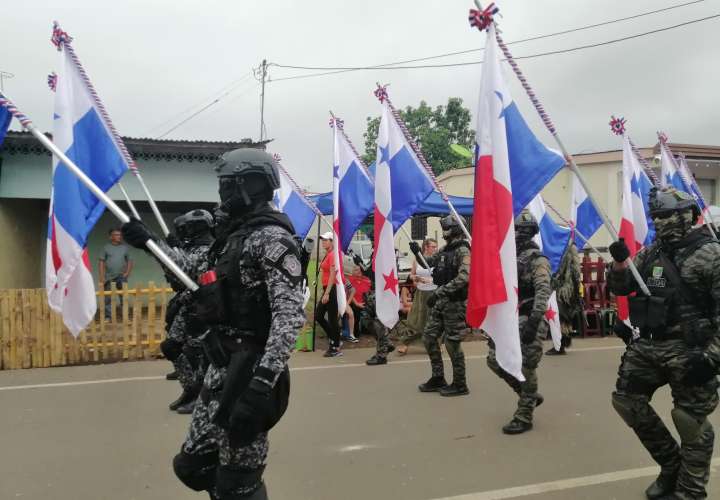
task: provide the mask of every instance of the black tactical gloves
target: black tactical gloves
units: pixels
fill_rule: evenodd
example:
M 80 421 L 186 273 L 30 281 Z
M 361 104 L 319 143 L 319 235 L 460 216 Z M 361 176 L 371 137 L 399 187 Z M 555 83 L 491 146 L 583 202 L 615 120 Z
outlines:
M 143 222 L 135 218 L 131 218 L 130 222 L 123 224 L 121 230 L 124 240 L 133 247 L 140 249 L 146 249 L 147 241 L 153 239 L 154 235 Z
M 409 243 L 409 247 L 412 253 L 416 255 L 420 253 L 421 252 L 421 248 L 419 244 L 418 243 L 414 241 L 410 241 Z
M 609 251 L 614 260 L 619 263 L 625 262 L 630 256 L 630 252 L 623 238 L 620 238 L 619 240 L 612 243 L 609 247 Z
M 690 355 L 687 366 L 687 371 L 683 378 L 684 383 L 691 386 L 699 386 L 703 385 L 712 379 L 717 373 L 717 369 L 709 358 L 702 352 L 697 352 Z
M 543 319 L 543 315 L 541 313 L 533 312 L 529 317 L 520 333 L 520 339 L 523 344 L 530 344 L 536 339 L 537 333 L 540 323 Z
M 179 248 L 182 246 L 182 242 L 180 240 L 174 233 L 170 233 L 166 238 L 166 242 L 170 247 Z

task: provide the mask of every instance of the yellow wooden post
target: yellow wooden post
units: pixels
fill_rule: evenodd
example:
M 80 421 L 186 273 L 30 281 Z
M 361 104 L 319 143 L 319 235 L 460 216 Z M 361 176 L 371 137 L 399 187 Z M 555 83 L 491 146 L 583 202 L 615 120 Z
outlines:
M 148 315 L 147 324 L 148 330 L 148 354 L 153 355 L 155 351 L 156 310 L 156 288 L 154 282 L 150 281 L 148 285 Z
M 0 369 L 10 369 L 9 362 L 10 326 L 9 291 L 4 290 L 0 290 Z
M 130 335 L 129 300 L 130 296 L 129 291 L 129 286 L 127 282 L 123 283 L 122 295 L 123 299 L 122 310 L 122 326 L 123 338 L 122 359 L 126 361 L 129 357 L 129 349 Z
M 105 294 L 108 293 L 104 289 L 100 292 L 99 307 L 100 312 L 99 317 L 100 322 L 99 326 L 99 330 L 98 334 L 96 338 L 96 352 L 95 361 L 98 361 L 102 350 L 105 343 L 105 334 L 107 326 L 106 323 L 107 323 L 105 315 L 105 302 L 106 298 Z
M 134 337 L 135 346 L 134 353 L 134 359 L 143 359 L 142 334 L 141 328 L 142 322 L 142 305 L 140 293 L 140 287 L 136 284 L 134 291 L 133 306 L 133 320 L 132 329 Z
M 43 289 L 40 296 L 40 300 L 42 315 L 42 323 L 41 327 L 42 337 L 42 366 L 47 367 L 51 366 L 50 330 L 50 319 L 51 313 L 47 301 L 47 295 Z
M 17 290 L 10 290 L 10 319 L 11 317 L 10 332 L 11 336 L 10 341 L 10 365 L 11 369 L 18 369 L 17 356 L 18 347 L 17 342 L 18 332 L 19 328 L 17 324 L 18 318 Z
M 168 284 L 163 284 L 161 294 L 161 302 L 160 317 L 159 319 L 161 324 L 160 331 L 160 340 L 162 341 L 166 338 L 165 323 L 165 319 L 167 310 L 168 292 Z
M 41 347 L 39 336 L 39 296 L 40 290 L 34 289 L 29 290 L 30 314 L 30 329 L 29 333 L 30 345 L 30 356 L 29 363 L 30 367 L 41 367 L 40 356 Z

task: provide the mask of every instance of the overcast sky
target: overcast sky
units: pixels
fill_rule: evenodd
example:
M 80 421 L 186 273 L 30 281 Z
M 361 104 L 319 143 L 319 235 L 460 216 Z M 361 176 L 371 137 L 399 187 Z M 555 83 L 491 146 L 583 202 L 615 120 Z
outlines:
M 231 92 L 218 103 L 170 134 L 171 139 L 236 140 L 246 137 L 259 139 L 259 83 L 248 73 L 264 59 L 276 64 L 328 67 L 365 66 L 483 47 L 485 36 L 467 26 L 468 0 L 314 0 L 301 2 L 289 0 L 126 0 L 119 2 L 80 0 L 6 1 L 0 33 L 0 70 L 15 74 L 4 82 L 5 91 L 44 130 L 51 129 L 52 99 L 45 78 L 58 64 L 57 53 L 49 41 L 53 19 L 74 38 L 74 47 L 122 136 L 157 137 L 229 88 Z M 720 19 L 716 19 L 607 46 L 520 61 L 521 66 L 552 117 L 568 149 L 575 153 L 620 149 L 620 140 L 609 133 L 608 123 L 611 113 L 627 117 L 629 133 L 640 146 L 655 144 L 655 130 L 665 130 L 672 142 L 720 145 L 720 55 Z M 281 153 L 284 164 L 300 184 L 314 190 L 329 190 L 331 183 L 332 140 L 328 122 L 328 109 L 345 119 L 345 130 L 361 151 L 366 116 L 379 114 L 379 104 L 372 94 L 376 81 L 390 83 L 389 93 L 396 106 L 417 105 L 422 98 L 432 105 L 444 104 L 450 96 L 460 96 L 475 113 L 481 65 L 454 68 L 361 71 L 315 78 L 270 82 L 266 89 L 266 120 L 271 152 Z M 507 41 L 568 29 L 684 3 L 689 0 L 508 0 L 497 2 L 503 11 L 500 26 Z M 571 34 L 510 46 L 515 56 L 519 56 L 601 42 L 720 13 L 720 0 L 708 0 L 683 8 Z M 554 144 L 507 66 L 515 101 L 541 140 Z M 431 64 L 480 60 L 481 52 L 414 64 Z M 270 67 L 270 79 L 309 73 L 302 71 Z

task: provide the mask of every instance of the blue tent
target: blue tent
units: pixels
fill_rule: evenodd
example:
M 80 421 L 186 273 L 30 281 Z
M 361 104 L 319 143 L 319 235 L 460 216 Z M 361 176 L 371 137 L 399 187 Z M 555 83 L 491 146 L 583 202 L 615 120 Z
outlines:
M 423 216 L 441 216 L 448 215 L 450 212 L 447 204 L 438 192 L 433 191 L 420 206 L 418 210 L 414 215 Z M 333 207 L 332 192 L 328 192 L 308 197 L 316 204 L 323 215 L 333 215 Z M 473 198 L 454 196 L 449 196 L 450 200 L 459 214 L 466 216 L 471 216 L 473 211 Z

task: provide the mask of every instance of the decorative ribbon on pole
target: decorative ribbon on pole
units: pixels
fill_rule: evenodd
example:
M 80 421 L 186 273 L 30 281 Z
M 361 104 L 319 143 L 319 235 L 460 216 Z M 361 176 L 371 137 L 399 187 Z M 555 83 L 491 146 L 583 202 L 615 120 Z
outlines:
M 331 118 L 329 123 L 331 128 L 337 127 L 337 129 L 345 139 L 347 143 L 355 155 L 357 159 L 359 164 L 369 178 L 374 180 L 373 176 L 366 165 L 361 156 L 348 136 L 344 130 L 344 120 L 338 118 L 334 115 L 332 111 L 329 111 Z
M 555 140 L 563 155 L 566 159 L 570 168 L 575 174 L 603 222 L 612 239 L 619 240 L 618 233 L 605 212 L 600 206 L 592 193 L 587 182 L 582 175 L 573 157 L 568 151 L 561 140 L 549 115 L 545 110 L 535 92 L 528 82 L 501 36 L 499 30 L 495 29 L 496 40 L 505 57 L 546 127 Z M 633 276 L 644 295 L 650 296 L 650 292 L 639 273 L 632 260 L 628 258 L 627 262 Z M 497 13 L 498 8 L 489 14 L 491 18 L 485 26 L 489 26 L 489 22 L 494 22 L 493 14 Z M 475 5 L 484 12 L 478 0 L 474 0 Z
M 0 92 L 0 105 L 6 108 L 21 124 L 29 132 L 47 149 L 61 161 L 73 175 L 77 177 L 123 224 L 131 220 L 114 201 L 103 191 L 71 160 L 48 138 L 38 129 L 27 116 L 20 111 L 7 96 Z M 198 285 L 168 256 L 163 251 L 153 240 L 148 240 L 147 249 L 165 266 L 189 289 L 193 291 L 198 290 Z
M 73 38 L 61 29 L 58 22 L 54 20 L 51 41 L 56 47 L 58 51 L 65 50 L 70 57 L 89 91 L 90 95 L 114 139 L 115 143 L 128 165 L 130 170 L 139 182 L 146 196 L 152 210 L 165 236 L 169 235 L 170 231 L 163 218 L 140 173 L 136 163 L 132 158 L 124 142 L 114 126 L 99 96 L 89 78 L 71 44 Z M 134 216 L 139 219 L 138 214 L 124 189 L 120 189 L 124 194 Z
M 314 202 L 307 197 L 305 191 L 296 182 L 285 168 L 281 165 L 281 157 L 279 154 L 275 153 L 273 157 L 277 163 L 279 168 L 285 175 L 291 184 L 296 193 L 301 196 L 303 200 L 320 219 L 323 222 L 332 230 L 333 228 L 331 224 L 327 221 Z
M 387 92 L 387 84 L 383 86 L 376 82 L 377 87 L 374 94 L 382 104 L 386 102 L 407 142 L 413 150 L 416 156 L 425 170 L 434 186 L 448 206 L 452 214 L 459 224 L 468 241 L 472 243 L 472 238 L 462 219 L 456 210 L 442 186 L 438 181 L 430 165 L 425 158 L 421 150 L 412 137 L 398 110 L 394 106 L 391 101 Z
M 692 180 L 686 178 L 683 171 L 678 166 L 675 162 L 675 157 L 668 145 L 668 138 L 666 134 L 662 132 L 657 132 L 657 134 L 660 146 L 671 159 L 676 172 L 678 172 L 683 183 L 688 192 L 693 197 L 700 212 L 702 214 L 703 210 L 698 197 L 706 207 L 707 205 L 699 189 L 695 190 L 692 189 Z M 704 222 L 708 230 L 715 241 L 719 241 L 713 223 L 710 219 L 710 217 L 704 217 Z

